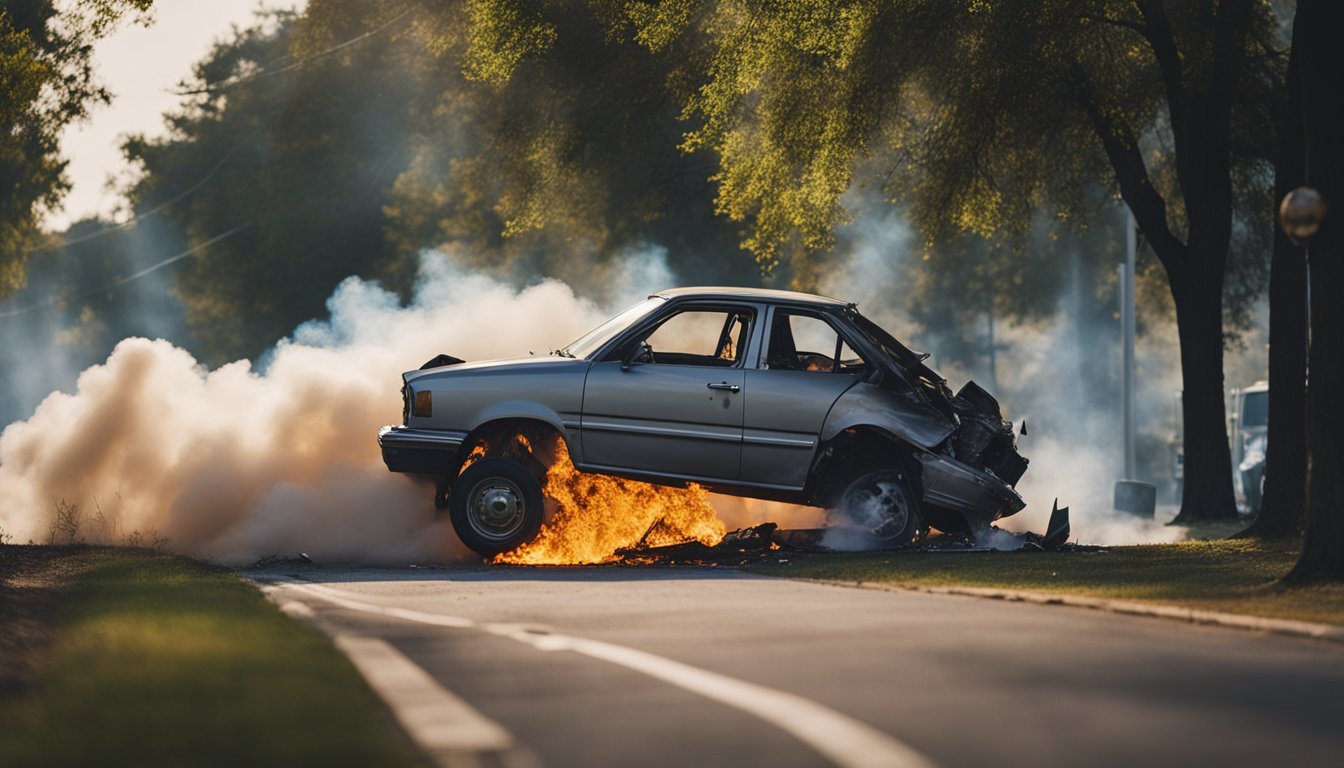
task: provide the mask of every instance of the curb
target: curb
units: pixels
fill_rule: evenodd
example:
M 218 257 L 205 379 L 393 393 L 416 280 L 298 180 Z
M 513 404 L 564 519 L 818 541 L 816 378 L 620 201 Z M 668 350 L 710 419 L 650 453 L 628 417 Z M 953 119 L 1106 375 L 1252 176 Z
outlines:
M 1267 633 L 1344 644 L 1344 626 L 1301 621 L 1265 618 L 1182 607 L 1070 595 L 990 588 L 925 586 L 913 584 L 886 584 L 832 580 L 796 579 L 838 586 L 886 591 L 898 591 L 969 597 L 1052 606 L 1061 606 L 1097 610 L 1115 614 L 1181 621 L 1188 623 Z

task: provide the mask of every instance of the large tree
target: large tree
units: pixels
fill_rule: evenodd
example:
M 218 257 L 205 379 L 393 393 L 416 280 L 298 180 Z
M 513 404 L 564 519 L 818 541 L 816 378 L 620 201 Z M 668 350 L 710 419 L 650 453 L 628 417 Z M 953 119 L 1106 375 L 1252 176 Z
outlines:
M 41 220 L 45 212 L 55 209 L 69 186 L 59 144 L 65 127 L 86 117 L 91 106 L 109 101 L 110 95 L 94 78 L 91 55 L 93 43 L 112 29 L 127 13 L 144 14 L 153 0 L 75 0 L 59 3 L 54 0 L 7 0 L 0 8 L 0 122 L 5 136 L 0 141 L 0 298 L 22 286 L 28 253 L 41 241 Z
M 1263 240 L 1274 90 L 1281 84 L 1282 55 L 1275 45 L 1273 9 L 1263 0 L 1225 0 L 1199 3 L 1150 0 L 904 0 L 684 1 L 657 4 L 592 0 L 610 13 L 614 29 L 628 28 L 655 51 L 685 37 L 705 41 L 711 52 L 701 81 L 688 93 L 688 114 L 701 122 L 688 136 L 688 147 L 710 147 L 718 156 L 718 209 L 748 226 L 746 244 L 766 266 L 827 248 L 845 213 L 839 197 L 855 183 L 860 160 L 884 152 L 897 158 L 883 179 L 890 197 L 909 202 L 913 216 L 931 242 L 952 230 L 994 235 L 1027 225 L 1040 209 L 1076 223 L 1097 214 L 1082 193 L 1099 180 L 1111 183 L 1129 207 L 1168 278 L 1181 342 L 1187 472 L 1180 521 L 1235 516 L 1223 402 L 1224 288 L 1236 236 Z
M 1344 27 L 1344 12 L 1333 0 L 1300 0 L 1294 24 L 1293 48 L 1297 61 L 1306 183 L 1316 189 L 1329 207 L 1318 233 L 1309 242 L 1311 310 L 1310 366 L 1307 399 L 1307 478 L 1304 543 L 1301 558 L 1286 580 L 1289 584 L 1344 580 L 1344 442 L 1344 400 L 1339 396 L 1344 383 L 1344 296 L 1344 137 L 1344 101 L 1339 98 L 1344 85 L 1344 53 L 1337 36 Z
M 1306 260 L 1302 246 L 1292 241 L 1280 227 L 1275 227 L 1269 294 L 1269 344 L 1268 445 L 1261 505 L 1254 522 L 1238 536 L 1270 539 L 1300 536 L 1302 528 L 1306 475 L 1306 409 L 1307 307 Z M 1305 181 L 1299 49 L 1291 51 L 1283 94 L 1277 108 L 1274 204 Z
M 218 44 L 184 83 L 185 104 L 168 118 L 171 131 L 162 138 L 131 137 L 123 150 L 142 172 L 127 193 L 134 211 L 143 217 L 165 217 L 194 245 L 217 241 L 174 269 L 175 289 L 205 361 L 214 364 L 259 355 L 305 320 L 320 316 L 335 285 L 351 275 L 383 279 L 405 289 L 414 275 L 384 235 L 394 182 L 407 164 L 406 122 L 418 89 L 412 62 L 423 53 L 408 36 L 403 10 L 349 1 L 323 15 L 323 29 L 313 30 L 301 15 L 278 14 Z

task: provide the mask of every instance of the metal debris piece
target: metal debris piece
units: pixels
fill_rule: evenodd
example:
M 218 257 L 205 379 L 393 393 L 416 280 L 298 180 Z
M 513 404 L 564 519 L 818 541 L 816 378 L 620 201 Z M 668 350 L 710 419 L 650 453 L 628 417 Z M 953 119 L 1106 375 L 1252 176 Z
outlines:
M 1070 533 L 1069 507 L 1059 508 L 1057 497 L 1052 508 L 1052 513 L 1048 523 L 1046 533 L 1040 544 L 1045 550 L 1056 550 L 1063 546 L 1069 537 Z
M 618 562 L 626 564 L 662 564 L 710 566 L 743 564 L 768 558 L 772 553 L 827 554 L 846 551 L 826 545 L 826 535 L 833 529 L 779 529 L 775 523 L 767 523 L 728 532 L 718 544 L 710 546 L 696 541 L 686 541 L 669 545 L 649 546 L 649 542 L 664 524 L 660 517 L 634 546 L 616 551 Z M 869 552 L 905 551 L 923 553 L 1097 551 L 1105 548 L 1070 544 L 1069 507 L 1060 507 L 1056 498 L 1045 534 L 1007 531 L 991 526 L 977 536 L 937 532 L 913 544 L 861 550 Z M 787 563 L 787 559 L 779 557 L 778 562 Z
M 276 555 L 266 555 L 259 558 L 253 565 L 254 568 L 267 568 L 279 565 L 312 565 L 314 561 L 305 553 L 299 553 L 295 556 L 291 557 L 284 557 Z

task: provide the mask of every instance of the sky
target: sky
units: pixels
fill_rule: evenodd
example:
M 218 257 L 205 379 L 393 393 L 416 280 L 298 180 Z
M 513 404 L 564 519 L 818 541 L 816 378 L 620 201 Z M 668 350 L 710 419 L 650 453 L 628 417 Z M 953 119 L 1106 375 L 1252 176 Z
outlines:
M 139 133 L 157 137 L 165 132 L 163 114 L 177 107 L 180 98 L 172 93 L 189 73 L 192 65 L 204 57 L 215 41 L 229 36 L 234 25 L 247 26 L 259 7 L 289 9 L 302 6 L 302 0 L 156 0 L 152 23 L 147 27 L 127 23 L 95 46 L 96 74 L 113 95 L 112 104 L 94 108 L 90 121 L 68 128 L 61 142 L 68 162 L 67 173 L 73 185 L 62 209 L 47 215 L 46 224 L 58 231 L 72 222 L 93 214 L 112 214 L 119 197 L 108 188 L 108 180 L 129 170 L 118 149 L 124 135 Z

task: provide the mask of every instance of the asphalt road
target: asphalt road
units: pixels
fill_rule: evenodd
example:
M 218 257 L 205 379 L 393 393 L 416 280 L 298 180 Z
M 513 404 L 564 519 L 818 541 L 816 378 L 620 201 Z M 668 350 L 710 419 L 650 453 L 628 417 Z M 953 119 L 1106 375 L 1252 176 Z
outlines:
M 967 766 L 1188 765 L 1340 765 L 1344 759 L 1344 645 L 1077 609 L 813 584 L 712 569 L 609 568 L 575 569 L 337 569 L 302 566 L 250 572 L 285 609 L 340 637 L 380 638 L 513 740 L 506 762 L 562 766 L 921 765 Z

